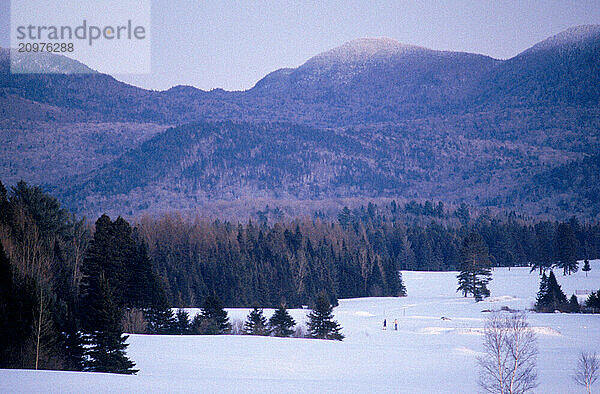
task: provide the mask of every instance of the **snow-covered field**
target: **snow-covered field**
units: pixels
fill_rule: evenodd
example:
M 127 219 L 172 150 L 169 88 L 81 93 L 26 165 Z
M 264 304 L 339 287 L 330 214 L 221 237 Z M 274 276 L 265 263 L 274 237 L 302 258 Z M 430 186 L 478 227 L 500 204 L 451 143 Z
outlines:
M 128 355 L 136 362 L 140 372 L 134 376 L 104 374 L 14 370 L 0 370 L 0 392 L 128 392 L 337 392 L 478 393 L 476 357 L 482 349 L 482 330 L 487 309 L 497 310 L 504 306 L 516 309 L 531 308 L 539 285 L 539 276 L 525 268 L 495 269 L 490 287 L 492 296 L 480 303 L 461 297 L 456 291 L 456 272 L 402 272 L 409 296 L 404 298 L 373 298 L 341 300 L 334 312 L 347 338 L 343 342 L 239 336 L 162 336 L 130 335 Z M 583 392 L 570 377 L 580 350 L 600 351 L 600 315 L 554 314 L 531 314 L 527 317 L 537 334 L 540 353 L 538 361 L 539 381 L 538 393 L 572 393 Z M 600 260 L 592 261 L 592 269 L 587 278 L 582 271 L 566 277 L 556 270 L 558 280 L 568 297 L 576 290 L 596 290 L 600 288 Z M 249 309 L 230 309 L 231 319 L 244 319 Z M 292 314 L 297 321 L 305 323 L 307 310 L 292 310 Z M 388 322 L 388 330 L 381 330 L 384 317 Z M 393 330 L 393 319 L 398 319 L 398 331 Z M 269 317 L 273 310 L 266 310 Z M 600 390 L 600 382 L 594 389 Z

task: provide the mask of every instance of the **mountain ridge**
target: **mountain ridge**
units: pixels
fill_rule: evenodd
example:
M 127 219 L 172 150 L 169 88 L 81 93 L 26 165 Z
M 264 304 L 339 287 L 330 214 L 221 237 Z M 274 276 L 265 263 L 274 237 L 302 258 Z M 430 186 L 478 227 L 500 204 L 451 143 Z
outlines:
M 55 173 L 49 186 L 79 211 L 96 212 L 110 200 L 114 210 L 152 211 L 170 205 L 186 209 L 208 199 L 318 199 L 367 197 L 432 198 L 445 201 L 522 210 L 529 213 L 563 216 L 566 212 L 598 216 L 600 201 L 589 200 L 593 192 L 575 190 L 592 181 L 596 161 L 585 159 L 600 151 L 600 41 L 594 26 L 576 28 L 505 61 L 477 54 L 433 50 L 402 44 L 390 39 L 359 39 L 318 55 L 296 68 L 281 69 L 268 74 L 248 91 L 229 92 L 221 89 L 204 91 L 188 86 L 177 86 L 165 91 L 150 91 L 127 85 L 107 75 L 11 75 L 0 67 L 0 111 L 5 117 L 0 129 L 3 156 L 0 177 L 14 182 L 21 175 L 56 167 L 49 164 L 45 153 L 62 147 L 51 139 L 56 125 L 76 121 L 89 127 L 76 126 L 77 140 L 99 145 L 98 152 L 86 148 L 90 163 L 82 163 L 58 181 Z M 95 125 L 135 131 L 136 138 L 122 138 L 121 146 L 110 153 L 110 145 L 119 144 L 118 134 L 106 138 Z M 577 183 L 560 179 L 576 163 L 583 163 Z M 40 147 L 35 138 L 36 129 L 52 142 Z M 29 160 L 10 159 L 16 155 Z M 556 181 L 555 187 L 542 187 Z

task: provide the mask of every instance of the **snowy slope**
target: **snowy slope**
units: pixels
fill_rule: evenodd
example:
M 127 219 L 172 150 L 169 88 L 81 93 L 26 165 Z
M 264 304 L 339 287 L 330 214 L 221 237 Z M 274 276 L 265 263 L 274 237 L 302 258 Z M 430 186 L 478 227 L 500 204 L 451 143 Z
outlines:
M 140 370 L 138 376 L 124 376 L 105 374 L 0 370 L 0 392 L 319 392 L 467 393 L 478 392 L 476 356 L 481 350 L 481 333 L 487 309 L 499 309 L 503 306 L 514 308 L 528 308 L 533 304 L 539 284 L 539 276 L 525 268 L 495 269 L 491 286 L 492 297 L 479 304 L 456 293 L 456 272 L 403 272 L 409 296 L 404 298 L 371 298 L 342 300 L 335 312 L 347 338 L 342 342 L 236 336 L 159 336 L 131 335 L 129 354 Z M 529 322 L 536 329 L 540 351 L 538 393 L 582 393 L 569 376 L 580 350 L 594 350 L 600 353 L 600 315 L 529 314 Z M 588 278 L 581 272 L 565 277 L 557 271 L 557 279 L 569 296 L 576 290 L 596 290 L 600 288 L 600 260 L 594 261 Z M 249 309 L 228 310 L 232 319 L 243 319 Z M 299 321 L 305 321 L 306 310 L 293 310 L 292 315 Z M 384 316 L 388 321 L 388 331 L 381 328 Z M 399 331 L 393 331 L 393 319 L 398 319 Z

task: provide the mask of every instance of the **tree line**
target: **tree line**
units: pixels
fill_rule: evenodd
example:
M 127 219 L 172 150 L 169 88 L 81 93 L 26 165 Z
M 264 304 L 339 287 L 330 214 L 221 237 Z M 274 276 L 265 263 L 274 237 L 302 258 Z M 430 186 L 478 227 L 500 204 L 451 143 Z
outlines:
M 458 270 L 461 265 L 460 252 L 464 238 L 474 231 L 480 234 L 489 251 L 490 267 L 534 266 L 543 270 L 557 264 L 567 273 L 573 272 L 575 260 L 600 258 L 600 222 L 582 223 L 574 217 L 565 221 L 541 220 L 518 215 L 513 212 L 493 214 L 486 210 L 474 211 L 464 203 L 454 207 L 448 207 L 439 202 L 426 201 L 422 204 L 411 200 L 403 205 L 391 200 L 388 204 L 377 205 L 372 203 L 353 209 L 344 207 L 337 216 L 337 221 L 344 230 L 351 232 L 360 232 L 364 229 L 372 229 L 368 234 L 380 233 L 385 241 L 379 244 L 397 260 L 401 270 Z
M 485 255 L 483 266 L 530 265 L 541 272 L 555 264 L 569 274 L 577 269 L 576 258 L 598 256 L 600 225 L 580 223 L 573 219 L 566 222 L 537 222 L 511 215 L 505 217 L 473 216 L 464 204 L 451 212 L 441 204 L 409 204 L 403 208 L 394 202 L 381 208 L 373 204 L 353 210 L 344 208 L 335 220 L 308 218 L 274 223 L 262 222 L 233 223 L 168 214 L 156 217 L 141 217 L 131 225 L 121 217 L 113 220 L 103 214 L 92 226 L 61 207 L 57 199 L 37 187 L 21 182 L 7 190 L 0 182 L 0 367 L 36 368 L 104 371 L 108 364 L 123 372 L 134 372 L 133 365 L 125 357 L 124 327 L 130 327 L 153 333 L 166 333 L 175 319 L 170 308 L 200 306 L 208 297 L 215 296 L 227 307 L 253 306 L 270 307 L 312 305 L 320 292 L 335 306 L 338 298 L 405 295 L 406 291 L 399 271 L 403 269 L 440 270 L 462 268 L 468 272 L 470 263 Z M 486 297 L 486 270 L 465 277 L 463 293 Z M 215 329 L 198 322 L 194 332 L 209 333 Z
M 382 232 L 374 228 L 364 228 L 359 232 L 345 231 L 339 224 L 309 220 L 278 223 L 272 226 L 251 222 L 236 225 L 226 222 L 187 218 L 169 214 L 157 218 L 143 217 L 138 224 L 139 232 L 147 244 L 151 258 L 157 271 L 166 281 L 168 295 L 174 306 L 194 306 L 208 295 L 216 293 L 228 307 L 249 306 L 255 303 L 267 307 L 276 307 L 283 302 L 294 307 L 309 304 L 316 293 L 324 291 L 335 304 L 338 298 L 377 296 L 405 296 L 405 289 L 401 278 L 399 260 L 388 253 Z

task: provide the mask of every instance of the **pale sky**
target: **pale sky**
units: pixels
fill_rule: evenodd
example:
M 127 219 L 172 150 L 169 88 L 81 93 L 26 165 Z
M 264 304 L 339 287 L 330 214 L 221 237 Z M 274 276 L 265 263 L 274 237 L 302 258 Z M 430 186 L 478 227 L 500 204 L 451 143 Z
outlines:
M 297 67 L 314 55 L 360 37 L 389 37 L 404 43 L 427 47 L 432 49 L 464 51 L 484 54 L 497 58 L 510 58 L 536 43 L 569 27 L 584 24 L 600 24 L 600 2 L 592 0 L 554 1 L 550 0 L 528 1 L 370 1 L 358 0 L 310 2 L 306 1 L 152 0 L 152 73 L 147 75 L 116 75 L 120 80 L 150 89 L 166 89 L 178 84 L 190 85 L 203 89 L 222 88 L 229 90 L 241 90 L 250 88 L 267 73 L 283 67 Z M 9 0 L 0 0 L 0 46 L 7 47 L 9 42 Z

